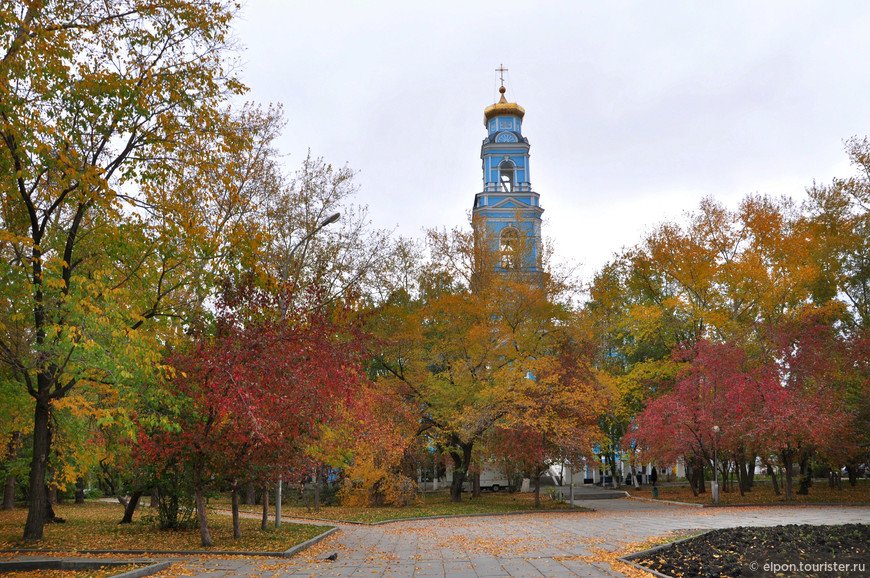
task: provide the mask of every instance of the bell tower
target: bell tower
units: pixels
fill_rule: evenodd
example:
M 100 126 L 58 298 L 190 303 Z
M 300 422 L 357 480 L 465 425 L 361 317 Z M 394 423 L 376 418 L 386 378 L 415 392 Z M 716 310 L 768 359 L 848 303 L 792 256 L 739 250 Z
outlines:
M 484 123 L 488 133 L 482 144 L 481 153 L 483 176 L 483 190 L 475 195 L 472 211 L 472 222 L 479 240 L 485 238 L 492 249 L 500 252 L 498 269 L 518 269 L 533 272 L 541 270 L 542 237 L 541 228 L 543 210 L 540 206 L 538 194 L 531 189 L 529 170 L 529 140 L 522 135 L 522 126 L 525 110 L 517 104 L 506 100 L 503 73 L 507 70 L 502 67 L 496 70 L 501 73 L 500 100 L 484 110 Z

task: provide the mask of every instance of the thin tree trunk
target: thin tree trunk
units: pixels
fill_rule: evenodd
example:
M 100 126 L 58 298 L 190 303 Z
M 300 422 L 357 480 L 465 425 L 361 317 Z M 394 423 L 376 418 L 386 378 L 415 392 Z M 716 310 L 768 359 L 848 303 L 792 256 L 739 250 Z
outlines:
M 804 454 L 801 459 L 800 464 L 800 479 L 799 488 L 797 494 L 800 495 L 809 495 L 809 488 L 812 484 L 812 469 L 809 463 L 809 458 L 804 451 Z
M 118 523 L 123 524 L 128 523 L 132 523 L 132 519 L 133 515 L 143 493 L 142 491 L 138 490 L 133 492 L 131 498 L 127 502 L 125 506 L 125 511 L 122 520 Z
M 535 507 L 540 509 L 540 480 L 541 474 L 540 467 L 536 465 L 534 470 L 535 484 L 534 496 L 535 500 Z
M 74 504 L 84 504 L 85 500 L 84 483 L 84 479 L 80 477 L 76 479 L 75 490 L 75 497 Z
M 315 512 L 319 512 L 320 508 L 320 471 L 319 467 L 315 468 L 314 475 L 314 508 Z
M 632 485 L 636 490 L 640 490 L 640 484 L 638 479 L 637 470 L 633 463 L 630 467 L 630 473 L 632 481 Z
M 695 465 L 694 472 L 696 480 L 696 484 L 698 489 L 698 494 L 702 494 L 706 493 L 704 470 L 704 464 L 702 460 L 698 460 Z
M 15 506 L 16 479 L 14 475 L 8 474 L 5 481 L 4 488 L 4 496 L 2 510 L 13 510 Z
M 262 511 L 261 530 L 266 531 L 268 528 L 269 497 L 268 483 L 264 483 L 262 490 Z
M 202 483 L 200 467 L 195 467 L 193 474 L 194 491 L 195 495 L 195 501 L 201 536 L 201 546 L 208 547 L 212 546 L 212 542 L 209 531 L 203 484 Z
M 692 461 L 687 460 L 686 467 L 686 477 L 689 482 L 694 497 L 698 497 L 698 490 L 696 484 L 696 478 L 694 465 Z
M 748 484 L 747 491 L 751 491 L 754 486 L 754 479 L 756 466 L 756 462 L 754 456 L 751 461 L 752 462 L 748 462 Z
M 155 485 L 151 490 L 150 498 L 150 502 L 149 506 L 152 508 L 157 508 L 159 504 L 160 494 L 159 487 Z
M 736 471 L 738 478 L 738 487 L 741 497 L 745 497 L 745 493 L 746 483 L 744 477 L 746 474 L 742 464 L 742 460 L 735 460 L 737 466 Z
M 15 508 L 15 494 L 17 479 L 11 472 L 7 472 L 4 485 L 3 510 L 11 510 Z M 21 432 L 13 432 L 7 446 L 7 461 L 10 463 L 17 458 L 20 446 L 21 436 Z
M 779 486 L 775 470 L 770 463 L 766 463 L 767 472 L 771 477 L 773 487 L 776 497 L 781 495 Z
M 481 472 L 474 472 L 472 478 L 472 497 L 477 498 L 481 496 Z
M 231 497 L 232 503 L 233 538 L 238 540 L 241 536 L 239 513 L 239 496 L 237 483 L 234 481 L 232 485 Z
M 242 503 L 246 505 L 256 505 L 256 489 L 253 481 L 247 481 L 244 485 L 244 490 Z

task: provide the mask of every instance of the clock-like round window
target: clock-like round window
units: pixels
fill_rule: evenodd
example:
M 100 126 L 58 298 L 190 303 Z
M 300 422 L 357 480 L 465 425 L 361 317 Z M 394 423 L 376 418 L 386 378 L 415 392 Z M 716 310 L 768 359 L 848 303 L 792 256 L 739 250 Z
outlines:
M 519 142 L 514 134 L 508 132 L 504 132 L 499 134 L 496 138 L 496 143 L 514 143 Z

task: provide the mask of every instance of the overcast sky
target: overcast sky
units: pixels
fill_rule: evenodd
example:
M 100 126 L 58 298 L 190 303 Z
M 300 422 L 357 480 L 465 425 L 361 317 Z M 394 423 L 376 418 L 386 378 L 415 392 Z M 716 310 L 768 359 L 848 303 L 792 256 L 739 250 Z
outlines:
M 733 207 L 747 194 L 755 192 L 801 198 L 806 185 L 853 173 L 843 153 L 843 139 L 870 134 L 870 2 L 731 1 L 727 2 L 479 1 L 330 1 L 248 0 L 235 26 L 249 100 L 284 103 L 288 124 L 279 145 L 293 170 L 310 149 L 315 156 L 358 170 L 359 202 L 368 205 L 373 225 L 418 238 L 423 228 L 465 226 L 474 196 L 482 187 L 480 144 L 485 135 L 483 109 L 498 100 L 497 66 L 507 67 L 507 97 L 527 110 L 522 131 L 531 143 L 530 180 L 545 210 L 544 236 L 554 241 L 558 259 L 582 263 L 585 279 L 623 247 L 634 245 L 648 228 L 696 208 L 703 196 L 713 195 Z

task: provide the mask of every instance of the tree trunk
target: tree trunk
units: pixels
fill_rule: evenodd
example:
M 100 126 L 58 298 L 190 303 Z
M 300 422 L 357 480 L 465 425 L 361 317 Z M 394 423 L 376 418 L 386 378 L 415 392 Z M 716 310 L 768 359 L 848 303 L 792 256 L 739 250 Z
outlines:
M 847 465 L 846 468 L 850 486 L 855 487 L 857 483 L 857 475 L 858 471 L 856 466 L 852 465 Z
M 481 496 L 481 472 L 474 472 L 472 479 L 472 497 L 477 498 Z
M 45 481 L 50 447 L 50 426 L 49 383 L 42 384 L 43 380 L 48 382 L 48 377 L 38 373 L 37 378 L 40 396 L 36 400 L 34 414 L 33 453 L 30 470 L 29 489 L 30 504 L 24 530 L 23 539 L 27 541 L 34 541 L 42 539 L 48 504 Z
M 766 463 L 767 473 L 770 475 L 774 491 L 776 496 L 780 496 L 780 490 L 775 471 L 770 463 Z
M 742 457 L 739 459 L 735 459 L 736 466 L 736 473 L 738 477 L 738 487 L 741 497 L 745 497 L 746 486 L 745 475 L 746 477 L 746 472 L 743 466 L 743 462 Z
M 704 468 L 703 461 L 699 460 L 698 461 L 695 466 L 694 471 L 696 479 L 696 483 L 698 490 L 698 494 L 702 494 L 706 493 L 705 484 Z
M 789 449 L 782 450 L 783 466 L 785 471 L 784 475 L 785 481 L 785 501 L 792 501 L 793 497 L 792 490 L 792 476 L 793 456 L 792 454 L 793 450 Z
M 4 490 L 4 496 L 2 510 L 13 510 L 15 506 L 16 477 L 11 474 L 8 474 L 5 481 Z
M 640 484 L 638 478 L 637 472 L 637 468 L 633 465 L 630 466 L 630 472 L 634 489 L 639 490 L 640 488 Z
M 201 540 L 202 547 L 212 547 L 212 542 L 209 531 L 203 484 L 201 477 L 201 472 L 199 467 L 194 467 L 193 479 L 195 498 L 195 502 L 200 530 Z M 138 501 L 138 497 L 135 499 Z M 131 499 L 131 503 L 134 501 Z
M 692 460 L 686 460 L 686 478 L 688 481 L 694 497 L 698 497 L 698 491 L 696 483 L 695 469 Z
M 320 506 L 320 472 L 319 467 L 314 469 L 314 508 L 315 512 L 319 512 Z
M 450 492 L 451 502 L 461 502 L 461 498 L 463 486 L 470 465 L 473 443 L 457 443 L 461 452 L 457 451 L 456 446 L 451 447 L 450 454 L 454 462 L 453 480 L 451 486 Z
M 4 485 L 3 510 L 11 510 L 15 508 L 15 494 L 17 479 L 11 472 L 7 472 Z M 7 461 L 11 464 L 18 456 L 22 432 L 13 432 L 7 446 Z
M 244 484 L 244 490 L 242 503 L 245 505 L 256 505 L 256 489 L 253 481 L 249 481 Z
M 797 493 L 799 495 L 809 495 L 809 488 L 812 484 L 812 468 L 809 463 L 809 459 L 807 455 L 801 457 L 800 470 L 801 473 L 800 478 L 799 489 Z
M 132 523 L 132 519 L 133 515 L 143 493 L 143 491 L 137 490 L 133 492 L 131 497 L 125 506 L 125 511 L 122 519 L 119 524 Z
M 157 508 L 159 504 L 160 495 L 159 488 L 156 484 L 151 490 L 150 501 L 149 507 L 153 508 Z
M 74 504 L 85 504 L 84 479 L 80 477 L 76 479 L 75 490 L 75 497 Z
M 268 484 L 264 483 L 262 490 L 262 509 L 261 530 L 266 531 L 268 527 L 269 495 Z
M 231 497 L 232 509 L 233 533 L 233 538 L 238 540 L 241 536 L 239 514 L 239 502 L 238 487 L 236 481 L 232 485 Z
M 536 465 L 534 473 L 535 483 L 534 497 L 535 499 L 535 507 L 540 509 L 540 482 L 541 472 L 540 467 Z

